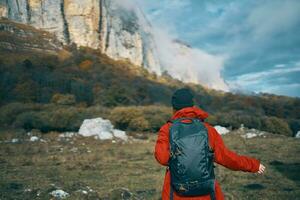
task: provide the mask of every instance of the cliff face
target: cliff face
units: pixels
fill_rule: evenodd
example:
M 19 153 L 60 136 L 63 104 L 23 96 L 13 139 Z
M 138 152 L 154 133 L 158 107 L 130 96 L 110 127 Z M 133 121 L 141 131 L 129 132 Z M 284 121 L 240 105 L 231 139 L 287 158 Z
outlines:
M 61 42 L 58 41 L 54 34 L 52 34 L 46 31 L 42 31 L 34 28 L 30 26 L 18 23 L 16 23 L 6 19 L 0 19 L 0 50 L 4 50 L 4 52 L 12 52 L 31 51 L 31 50 L 53 54 L 57 54 L 62 48 Z
M 25 0 L 0 0 L 0 17 L 5 17 L 18 22 L 31 25 L 37 28 L 54 33 L 59 40 L 65 44 L 70 44 L 74 43 L 78 46 L 84 46 L 99 50 L 114 59 L 129 59 L 133 64 L 143 66 L 151 71 L 161 74 L 161 70 L 152 36 L 147 29 L 147 25 L 140 23 L 141 11 L 122 7 L 117 0 Z

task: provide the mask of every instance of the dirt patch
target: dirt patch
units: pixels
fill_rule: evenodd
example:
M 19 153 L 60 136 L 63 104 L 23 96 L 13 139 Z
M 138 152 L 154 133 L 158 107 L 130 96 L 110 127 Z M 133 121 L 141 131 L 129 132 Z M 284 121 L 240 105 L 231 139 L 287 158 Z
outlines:
M 300 163 L 296 162 L 297 163 L 289 163 L 283 162 L 276 160 L 272 161 L 270 163 L 271 167 L 272 166 L 281 173 L 285 176 L 291 180 L 292 180 L 300 184 Z

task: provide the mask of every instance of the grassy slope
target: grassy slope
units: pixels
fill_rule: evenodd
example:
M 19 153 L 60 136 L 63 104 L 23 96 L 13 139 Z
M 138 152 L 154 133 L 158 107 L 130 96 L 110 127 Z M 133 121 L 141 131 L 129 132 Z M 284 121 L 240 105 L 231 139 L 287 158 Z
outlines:
M 98 141 L 91 138 L 75 138 L 70 141 L 57 141 L 58 133 L 53 133 L 42 136 L 48 142 L 25 142 L 17 144 L 0 144 L 0 195 L 0 199 L 50 199 L 49 193 L 58 187 L 71 194 L 70 199 L 122 199 L 120 195 L 128 196 L 132 199 L 159 199 L 165 169 L 157 164 L 152 154 L 156 136 L 151 134 L 147 140 L 139 140 L 124 144 Z M 223 136 L 228 147 L 240 153 L 259 158 L 267 167 L 266 174 L 262 176 L 248 173 L 231 171 L 220 166 L 216 167 L 217 178 L 220 182 L 227 199 L 270 199 L 274 200 L 289 199 L 297 199 L 300 194 L 300 156 L 300 141 L 283 136 L 271 135 L 264 138 L 243 139 L 237 134 Z M 88 190 L 87 186 L 94 190 L 85 195 L 77 190 Z M 2 134 L 1 140 L 12 137 L 13 133 Z M 26 192 L 26 188 L 31 190 Z

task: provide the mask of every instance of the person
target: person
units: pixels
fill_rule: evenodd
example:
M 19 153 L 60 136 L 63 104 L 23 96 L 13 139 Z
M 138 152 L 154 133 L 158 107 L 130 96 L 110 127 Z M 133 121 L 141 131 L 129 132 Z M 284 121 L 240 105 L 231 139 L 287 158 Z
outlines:
M 265 167 L 261 164 L 259 160 L 246 156 L 240 155 L 228 149 L 224 144 L 222 138 L 216 130 L 216 129 L 209 124 L 205 122 L 203 122 L 208 134 L 208 140 L 209 146 L 214 153 L 214 162 L 219 164 L 229 169 L 262 174 L 265 170 Z M 187 88 L 183 88 L 178 90 L 173 94 L 172 99 L 172 105 L 174 112 L 170 120 L 173 120 L 186 117 L 191 118 L 197 118 L 203 121 L 208 117 L 208 113 L 199 108 L 194 105 L 193 95 L 191 91 Z M 168 167 L 170 156 L 170 148 L 169 131 L 173 121 L 169 121 L 160 128 L 157 139 L 155 147 L 155 157 L 158 162 L 162 165 Z M 165 176 L 164 181 L 162 192 L 162 200 L 172 199 L 177 200 L 208 200 L 212 198 L 209 194 L 205 195 L 197 196 L 183 196 L 176 193 L 171 187 L 171 180 L 170 170 L 167 168 Z M 217 200 L 223 200 L 224 198 L 221 188 L 217 181 L 215 179 L 214 190 L 215 194 L 214 198 Z

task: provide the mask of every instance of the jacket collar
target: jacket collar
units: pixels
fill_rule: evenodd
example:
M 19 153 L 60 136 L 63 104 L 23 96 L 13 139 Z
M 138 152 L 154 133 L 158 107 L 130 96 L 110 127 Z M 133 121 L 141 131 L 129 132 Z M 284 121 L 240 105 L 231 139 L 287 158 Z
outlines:
M 199 118 L 203 120 L 207 118 L 208 117 L 208 113 L 199 108 L 195 106 L 191 107 L 187 107 L 180 110 L 179 110 L 175 113 L 174 114 L 171 119 L 172 120 L 179 118 L 187 117 L 194 118 Z

